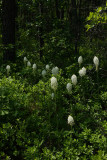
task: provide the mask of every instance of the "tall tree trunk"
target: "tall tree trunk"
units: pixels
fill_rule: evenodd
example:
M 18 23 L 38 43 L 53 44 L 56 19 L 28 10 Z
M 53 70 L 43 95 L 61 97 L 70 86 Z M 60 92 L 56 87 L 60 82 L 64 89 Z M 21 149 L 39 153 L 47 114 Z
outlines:
M 41 25 L 39 28 L 39 35 L 40 49 L 40 60 L 43 56 L 43 52 L 42 48 L 44 44 L 44 41 L 42 37 L 43 31 L 43 29 Z M 39 12 L 42 18 L 43 10 L 43 5 L 41 1 L 39 4 Z
M 16 9 L 16 4 L 15 0 L 2 0 L 2 41 L 4 48 L 3 53 L 4 51 L 3 56 L 3 61 L 10 61 L 14 62 L 16 57 L 15 50 L 15 25 Z
M 80 40 L 81 34 L 81 22 L 82 24 L 81 17 L 81 6 L 82 0 L 79 0 L 78 14 L 76 15 L 78 16 L 77 23 L 77 53 L 79 53 L 79 48 L 78 44 Z
M 61 13 L 60 17 L 62 21 L 64 18 L 64 8 L 62 8 L 61 11 L 60 15 Z
M 55 0 L 55 4 L 56 12 L 56 16 L 59 20 L 60 18 L 60 13 L 59 9 L 58 0 Z
M 75 53 L 76 55 L 78 52 L 78 28 L 77 24 L 78 26 L 78 21 L 77 8 L 76 0 L 71 0 L 70 4 L 71 6 L 69 11 L 69 15 L 71 26 L 71 30 L 73 31 L 71 31 L 74 37 Z

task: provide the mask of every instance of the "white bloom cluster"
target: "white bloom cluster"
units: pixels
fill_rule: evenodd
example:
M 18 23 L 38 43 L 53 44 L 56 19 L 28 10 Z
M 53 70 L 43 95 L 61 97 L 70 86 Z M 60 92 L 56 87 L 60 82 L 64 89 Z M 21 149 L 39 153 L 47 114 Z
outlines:
M 77 84 L 77 77 L 74 73 L 74 75 L 72 75 L 71 80 L 74 86 L 75 85 Z
M 94 55 L 93 61 L 96 67 L 96 71 L 98 71 L 99 61 L 99 59 L 95 56 Z
M 68 83 L 66 87 L 69 93 L 71 92 L 72 88 L 72 84 L 70 83 Z
M 46 68 L 46 70 L 49 70 L 50 67 L 47 63 Z
M 79 74 L 81 77 L 86 75 L 86 68 L 84 66 L 80 71 L 79 69 Z
M 7 74 L 9 74 L 10 70 L 10 66 L 8 65 L 6 66 Z
M 59 68 L 57 66 L 52 69 L 52 73 L 54 76 L 58 74 L 59 70 Z
M 26 57 L 24 57 L 24 63 L 26 63 L 28 61 Z
M 27 63 L 27 67 L 31 67 L 31 64 L 29 60 Z
M 74 125 L 74 120 L 72 116 L 70 114 L 68 117 L 68 124 L 72 126 Z
M 83 61 L 83 59 L 81 55 L 78 59 L 79 67 Z
M 36 70 L 37 67 L 36 64 L 33 64 L 32 68 L 34 69 L 32 70 Z
M 51 87 L 55 92 L 58 86 L 57 79 L 54 77 L 52 77 L 51 80 Z
M 45 77 L 46 73 L 46 70 L 43 70 L 42 72 L 42 76 Z
M 53 92 L 51 95 L 52 99 L 54 99 L 54 95 L 55 96 Z

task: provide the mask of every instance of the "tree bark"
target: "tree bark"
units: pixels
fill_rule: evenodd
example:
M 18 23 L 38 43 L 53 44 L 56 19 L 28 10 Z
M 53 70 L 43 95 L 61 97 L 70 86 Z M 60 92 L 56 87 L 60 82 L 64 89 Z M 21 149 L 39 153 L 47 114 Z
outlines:
M 62 8 L 61 10 L 61 14 L 60 12 L 61 16 L 60 17 L 62 21 L 64 18 L 64 8 Z
M 40 48 L 40 59 L 42 59 L 43 55 L 43 48 L 42 50 L 44 43 L 44 41 L 42 37 L 43 33 L 43 28 L 40 24 L 39 30 L 39 34 Z M 43 3 L 41 1 L 39 4 L 39 9 L 40 15 L 42 18 L 43 14 Z
M 14 0 L 2 0 L 2 36 L 3 52 L 3 60 L 4 62 L 9 61 L 14 62 L 16 57 L 15 50 L 15 25 L 16 9 L 16 1 Z
M 55 0 L 55 4 L 56 12 L 56 16 L 59 20 L 60 18 L 60 13 L 59 9 L 58 0 Z
M 77 24 L 78 26 L 78 21 L 77 8 L 76 0 L 71 0 L 70 5 L 69 16 L 71 27 L 71 31 L 73 35 L 74 39 L 75 53 L 76 55 L 78 52 L 78 28 Z

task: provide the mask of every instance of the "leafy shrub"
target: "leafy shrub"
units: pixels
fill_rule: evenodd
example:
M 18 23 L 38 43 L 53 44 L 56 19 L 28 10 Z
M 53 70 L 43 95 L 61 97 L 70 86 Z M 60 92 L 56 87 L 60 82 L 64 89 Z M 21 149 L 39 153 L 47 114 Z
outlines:
M 46 76 L 42 77 L 41 72 L 42 70 L 40 67 L 35 74 L 32 72 L 32 68 L 28 67 L 22 68 L 21 72 L 17 72 L 16 74 L 11 70 L 10 77 L 6 77 L 1 74 L 0 85 L 0 105 L 1 103 L 0 117 L 1 121 L 0 126 L 0 135 L 1 139 L 0 144 L 0 157 L 7 159 L 24 159 L 28 160 L 33 159 L 50 159 L 70 159 L 74 160 L 76 159 L 85 160 L 90 159 L 94 160 L 96 157 L 106 159 L 106 137 L 107 133 L 106 120 L 106 116 L 107 116 L 105 104 L 106 104 L 106 92 L 103 92 L 104 88 L 101 84 L 103 82 L 97 77 L 100 77 L 100 72 L 95 75 L 95 71 L 91 74 L 90 67 L 86 66 L 87 70 L 87 74 L 81 78 L 78 73 L 79 69 L 79 65 L 74 63 L 72 66 L 67 67 L 64 71 L 60 69 L 58 74 L 55 76 L 57 80 L 58 85 L 55 91 L 51 88 L 51 79 L 53 76 L 51 72 L 51 67 Z M 70 93 L 66 88 L 67 83 L 71 83 L 71 76 L 76 73 L 77 79 L 77 84 L 75 85 L 72 84 L 72 89 Z M 71 127 L 67 122 L 68 115 L 72 115 L 74 122 L 74 126 Z M 54 93 L 54 97 L 52 97 L 52 93 Z M 44 67 L 41 65 L 43 69 Z

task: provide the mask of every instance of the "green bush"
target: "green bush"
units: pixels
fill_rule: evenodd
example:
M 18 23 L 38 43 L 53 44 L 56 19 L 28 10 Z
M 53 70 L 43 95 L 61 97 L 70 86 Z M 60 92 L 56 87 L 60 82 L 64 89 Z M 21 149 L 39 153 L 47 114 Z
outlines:
M 55 159 L 58 160 L 62 159 L 66 160 L 67 159 L 94 160 L 96 157 L 100 159 L 106 159 L 106 152 L 107 148 L 106 143 L 106 137 L 107 133 L 106 120 L 107 115 L 105 106 L 107 97 L 105 92 L 102 91 L 106 89 L 101 85 L 102 82 L 100 78 L 98 81 L 98 77 L 100 77 L 100 71 L 98 76 L 94 70 L 92 74 L 88 65 L 87 68 L 87 73 L 83 78 L 78 75 L 79 66 L 77 64 L 67 67 L 64 71 L 61 69 L 59 70 L 59 74 L 55 76 L 57 78 L 58 86 L 55 92 L 51 87 L 51 77 L 53 76 L 51 73 L 51 68 L 48 72 L 45 77 L 41 76 L 41 72 L 45 66 L 42 65 L 34 75 L 32 69 L 27 67 L 23 68 L 20 72 L 15 73 L 13 69 L 10 74 L 12 76 L 6 77 L 1 74 L 0 85 L 0 102 L 1 106 L 0 115 L 1 122 L 0 123 L 0 156 L 5 159 L 20 159 L 31 160 L 29 159 L 38 160 L 42 159 L 47 160 L 51 160 Z M 77 85 L 72 85 L 72 91 L 69 93 L 66 88 L 67 83 L 71 83 L 71 77 L 73 74 L 77 74 Z M 74 125 L 71 127 L 67 122 L 68 115 L 72 115 L 74 119 Z M 52 93 L 54 93 L 54 97 L 52 99 Z M 95 80 L 95 76 L 97 77 Z

